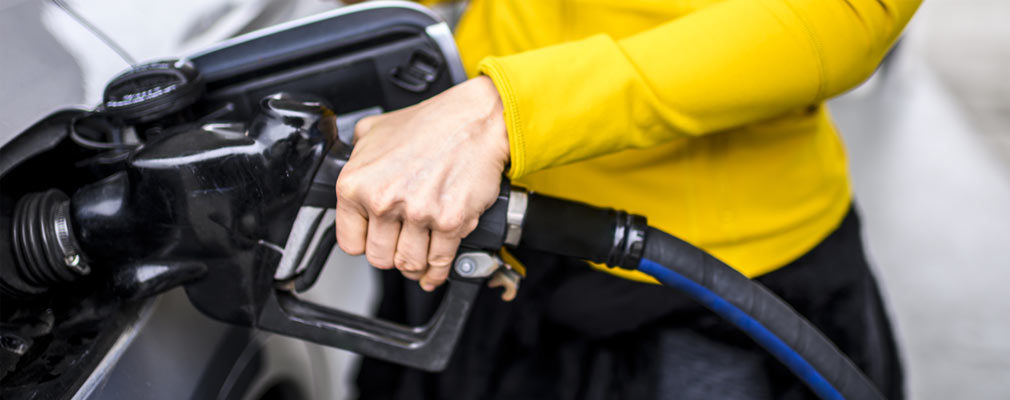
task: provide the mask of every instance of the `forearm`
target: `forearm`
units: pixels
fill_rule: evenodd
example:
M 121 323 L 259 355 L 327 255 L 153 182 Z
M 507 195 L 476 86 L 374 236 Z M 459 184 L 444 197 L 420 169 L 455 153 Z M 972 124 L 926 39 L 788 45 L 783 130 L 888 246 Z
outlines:
M 515 178 L 537 170 L 627 149 L 653 146 L 679 136 L 702 135 L 767 119 L 820 101 L 857 85 L 869 76 L 918 5 L 919 0 L 862 1 L 729 0 L 619 41 L 603 35 L 511 56 L 483 60 L 480 71 L 492 77 L 503 99 L 512 155 L 511 177 Z

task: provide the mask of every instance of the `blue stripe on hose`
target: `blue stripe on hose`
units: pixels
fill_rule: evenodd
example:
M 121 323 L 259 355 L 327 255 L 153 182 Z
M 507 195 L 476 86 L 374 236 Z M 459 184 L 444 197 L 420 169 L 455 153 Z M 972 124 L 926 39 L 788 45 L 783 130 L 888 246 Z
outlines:
M 664 285 L 683 292 L 721 316 L 726 320 L 747 333 L 760 345 L 779 359 L 815 392 L 821 399 L 845 399 L 809 362 L 758 321 L 729 302 L 707 288 L 651 260 L 642 259 L 638 267 L 639 270 L 653 277 Z

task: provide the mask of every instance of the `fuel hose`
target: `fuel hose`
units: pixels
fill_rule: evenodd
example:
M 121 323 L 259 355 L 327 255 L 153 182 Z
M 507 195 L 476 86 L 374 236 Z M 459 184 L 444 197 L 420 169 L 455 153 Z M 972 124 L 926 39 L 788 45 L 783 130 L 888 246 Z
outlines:
M 707 252 L 660 230 L 646 226 L 645 217 L 536 194 L 530 194 L 519 246 L 629 269 L 636 269 L 653 277 L 662 284 L 690 297 L 741 330 L 788 368 L 821 399 L 884 399 L 883 395 L 852 361 L 804 317 L 760 283 L 749 279 Z
M 882 395 L 867 377 L 829 340 L 815 327 L 786 303 L 761 284 L 749 279 L 710 254 L 680 239 L 654 228 L 649 228 L 643 256 L 636 269 L 653 277 L 664 285 L 687 295 L 711 310 L 744 332 L 789 369 L 822 399 L 884 399 Z

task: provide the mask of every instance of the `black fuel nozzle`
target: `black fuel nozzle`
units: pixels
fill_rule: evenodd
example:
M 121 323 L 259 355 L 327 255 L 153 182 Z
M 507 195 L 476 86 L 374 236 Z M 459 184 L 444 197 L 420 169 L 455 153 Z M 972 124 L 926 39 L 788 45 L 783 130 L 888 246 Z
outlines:
M 5 266 L 0 272 L 0 292 L 16 297 L 25 297 L 42 293 L 55 286 L 75 281 L 90 273 L 89 261 L 83 252 L 77 239 L 70 214 L 70 200 L 67 195 L 55 188 L 44 192 L 30 193 L 18 200 L 13 216 L 11 235 L 15 265 Z
M 618 266 L 634 266 L 641 256 L 645 219 L 617 211 L 530 193 L 503 180 L 497 201 L 481 215 L 477 228 L 461 241 L 460 255 L 441 306 L 429 322 L 420 326 L 406 326 L 347 313 L 300 299 L 297 294 L 315 282 L 312 275 L 276 278 L 284 259 L 301 253 L 286 246 L 302 208 L 334 207 L 328 196 L 350 149 L 336 141 L 335 115 L 328 108 L 310 98 L 275 95 L 263 99 L 259 113 L 244 129 L 218 124 L 197 125 L 134 150 L 124 170 L 77 190 L 71 199 L 49 195 L 46 202 L 31 201 L 56 215 L 68 215 L 78 244 L 97 265 L 116 265 L 111 277 L 127 300 L 154 294 L 177 285 L 184 285 L 191 303 L 204 314 L 229 323 L 254 327 L 434 372 L 445 367 L 485 279 L 500 265 L 493 253 L 503 246 L 523 246 Z M 57 240 L 43 246 L 30 246 L 36 259 L 47 259 L 47 269 L 33 269 L 34 273 L 51 273 L 52 265 L 68 254 Z M 26 218 L 28 237 L 46 237 L 34 226 L 59 231 L 58 217 Z M 328 254 L 336 240 L 325 240 L 311 254 Z M 148 280 L 154 271 L 170 271 Z M 324 256 L 310 263 L 322 267 Z

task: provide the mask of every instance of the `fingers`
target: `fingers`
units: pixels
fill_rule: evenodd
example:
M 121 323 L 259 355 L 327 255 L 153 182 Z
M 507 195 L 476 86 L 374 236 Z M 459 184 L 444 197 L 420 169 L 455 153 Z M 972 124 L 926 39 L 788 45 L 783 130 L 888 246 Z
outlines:
M 368 212 L 348 199 L 338 202 L 336 211 L 338 244 L 346 253 L 354 255 L 365 254 L 370 265 L 382 269 L 397 268 L 406 278 L 417 281 L 424 291 L 432 291 L 449 277 L 455 255 L 463 234 L 470 232 L 477 222 L 468 223 L 461 217 L 432 218 L 428 212 L 415 212 L 408 218 L 403 218 L 399 212 L 386 211 L 381 214 Z M 426 223 L 431 220 L 442 220 L 439 224 Z M 467 226 L 471 229 L 461 229 L 461 225 Z
M 345 252 L 352 255 L 359 255 L 365 252 L 366 239 L 367 219 L 363 213 L 350 207 L 344 206 L 344 202 L 338 202 L 336 212 L 336 233 L 339 247 Z
M 401 271 L 401 274 L 407 279 L 413 280 L 414 281 L 418 281 L 424 275 L 425 271 Z
M 365 252 L 368 262 L 375 267 L 382 269 L 388 269 L 394 267 L 394 253 L 401 228 L 401 224 L 398 220 L 383 218 L 369 218 L 368 223 Z
M 461 240 L 458 235 L 437 231 L 432 231 L 431 234 L 428 256 L 428 269 L 420 279 L 421 288 L 427 291 L 432 291 L 448 278 L 452 262 Z
M 365 253 L 370 264 L 381 269 L 388 269 L 395 266 L 405 277 L 416 281 L 425 275 L 428 264 L 428 253 L 430 233 L 427 227 L 412 223 L 401 224 L 397 221 L 376 217 L 371 219 L 364 217 L 362 213 L 349 207 L 345 207 L 338 203 L 336 214 L 337 236 L 338 244 L 343 251 L 352 255 L 359 255 Z
M 409 278 L 415 280 L 419 279 L 427 268 L 428 264 L 428 251 L 430 234 L 428 228 L 421 225 L 408 221 L 403 223 L 396 246 L 395 256 L 393 261 L 396 268 Z

